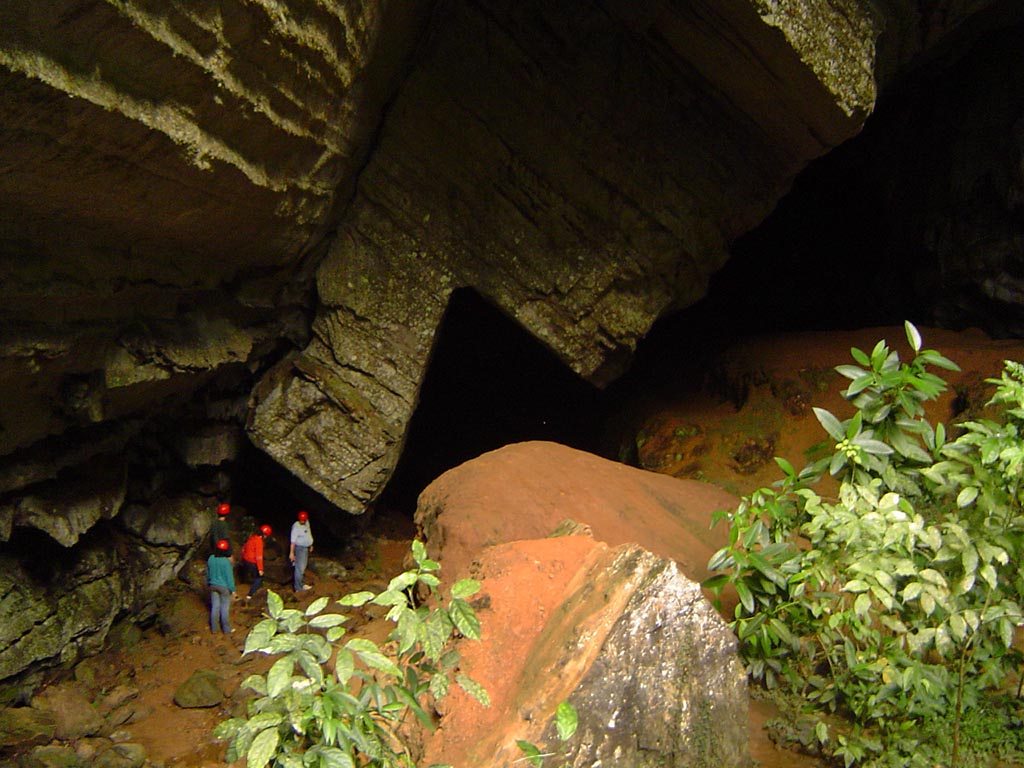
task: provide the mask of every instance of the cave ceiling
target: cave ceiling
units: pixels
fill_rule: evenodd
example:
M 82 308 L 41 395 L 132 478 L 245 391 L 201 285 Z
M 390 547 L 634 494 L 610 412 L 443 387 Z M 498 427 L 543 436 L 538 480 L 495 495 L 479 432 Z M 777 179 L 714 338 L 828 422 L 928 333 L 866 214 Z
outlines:
M 623 373 L 637 344 L 660 317 L 698 301 L 729 257 L 731 243 L 763 221 L 805 166 L 859 133 L 883 91 L 915 68 L 935 66 L 991 30 L 1021 21 L 1018 2 L 701 0 L 316 2 L 312 0 L 53 0 L 9 0 L 0 7 L 0 489 L 0 540 L 22 527 L 61 531 L 26 499 L 47 498 L 46 484 L 95 463 L 130 463 L 157 430 L 157 456 L 186 470 L 229 463 L 248 440 L 335 508 L 359 515 L 377 498 L 398 462 L 437 335 L 453 292 L 468 288 L 537 339 L 579 377 L 601 388 Z M 93 493 L 107 506 L 81 520 L 113 518 L 134 493 L 128 465 Z M 222 479 L 201 490 L 212 497 L 232 492 Z

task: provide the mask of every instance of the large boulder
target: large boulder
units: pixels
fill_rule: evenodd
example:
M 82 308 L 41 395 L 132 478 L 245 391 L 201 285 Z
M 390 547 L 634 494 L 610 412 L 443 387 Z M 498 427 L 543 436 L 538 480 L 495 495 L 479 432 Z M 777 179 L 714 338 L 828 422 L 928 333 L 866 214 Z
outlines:
M 446 581 L 470 575 L 482 582 L 482 593 L 473 599 L 483 626 L 483 641 L 461 643 L 462 670 L 488 690 L 493 705 L 485 710 L 460 692 L 441 706 L 441 728 L 427 744 L 425 763 L 436 759 L 463 768 L 476 765 L 509 766 L 522 756 L 514 744 L 521 738 L 548 749 L 558 747 L 552 718 L 559 702 L 568 699 L 580 713 L 580 730 L 568 747 L 569 765 L 738 766 L 748 763 L 746 678 L 736 652 L 736 639 L 693 579 L 705 576 L 707 559 L 726 534 L 709 532 L 711 511 L 736 503 L 733 496 L 705 484 L 658 475 L 612 462 L 554 443 L 528 441 L 487 453 L 444 474 L 421 494 L 416 517 L 430 554 L 440 560 Z
M 565 746 L 566 765 L 709 766 L 728 768 L 749 765 L 746 676 L 736 653 L 736 639 L 704 598 L 698 585 L 682 576 L 675 564 L 632 545 L 610 548 L 582 535 L 501 544 L 479 552 L 470 573 L 482 582 L 482 593 L 475 598 L 483 629 L 481 642 L 462 641 L 460 669 L 488 690 L 492 705 L 486 709 L 459 690 L 441 703 L 441 725 L 426 745 L 425 763 L 440 761 L 462 768 L 484 765 L 501 768 L 522 764 L 516 740 L 526 740 L 546 751 L 559 749 L 553 717 L 559 702 L 569 701 L 579 713 L 579 731 Z

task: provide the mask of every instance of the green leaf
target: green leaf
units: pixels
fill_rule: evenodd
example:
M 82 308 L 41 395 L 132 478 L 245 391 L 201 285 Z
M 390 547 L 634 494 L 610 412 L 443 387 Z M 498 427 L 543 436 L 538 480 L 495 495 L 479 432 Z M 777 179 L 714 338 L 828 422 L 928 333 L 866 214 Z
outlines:
M 518 747 L 524 754 L 527 760 L 536 768 L 541 768 L 543 760 L 540 750 L 533 744 L 524 740 L 517 740 L 516 743 Z
M 846 397 L 851 398 L 861 393 L 874 383 L 874 376 L 871 374 L 865 374 L 854 380 L 847 388 L 844 393 Z
M 564 742 L 571 738 L 574 734 L 578 726 L 578 716 L 574 707 L 568 701 L 563 701 L 557 707 L 555 720 L 559 739 Z
M 842 441 L 846 437 L 844 427 L 832 413 L 824 409 L 817 407 L 813 407 L 813 411 L 819 422 L 829 435 L 837 441 Z
M 313 683 L 317 690 L 322 686 L 324 680 L 322 668 L 315 658 L 307 651 L 298 651 L 297 658 L 300 668 Z
M 729 574 L 722 573 L 708 578 L 700 585 L 705 589 L 717 595 L 719 594 L 726 584 L 728 584 L 731 578 Z
M 290 656 L 286 656 L 277 660 L 271 668 L 267 676 L 267 695 L 271 697 L 277 697 L 290 686 L 295 663 L 295 659 Z
M 309 621 L 309 627 L 321 629 L 335 627 L 340 625 L 349 620 L 349 617 L 338 614 L 325 614 L 315 617 Z
M 402 592 L 409 587 L 416 583 L 418 576 L 416 572 L 412 571 L 406 571 L 392 578 L 388 585 L 387 592 Z
M 262 696 L 267 695 L 267 686 L 265 677 L 262 675 L 254 674 L 247 677 L 241 684 L 242 688 L 251 690 L 256 693 Z
M 438 659 L 443 651 L 444 645 L 449 638 L 452 624 L 449 615 L 441 611 L 438 611 L 429 616 L 427 620 L 420 625 L 420 640 L 427 656 L 432 660 Z
M 866 438 L 862 436 L 858 436 L 851 442 L 860 447 L 869 454 L 876 455 L 889 455 L 894 453 L 893 448 L 887 444 L 878 440 Z
M 847 463 L 847 456 L 843 453 L 835 453 L 832 458 L 829 464 L 829 471 L 832 476 L 836 475 Z
M 866 616 L 870 608 L 871 603 L 869 595 L 865 592 L 858 595 L 854 603 L 854 611 L 857 616 L 862 617 Z
M 885 363 L 888 359 L 889 350 L 884 339 L 877 342 L 871 353 L 871 365 L 874 370 L 879 371 L 883 369 Z
M 445 697 L 448 692 L 450 684 L 450 680 L 447 674 L 441 673 L 436 673 L 431 679 L 429 687 L 429 691 L 434 698 L 439 700 Z
M 301 642 L 299 637 L 289 632 L 285 632 L 275 636 L 270 642 L 266 648 L 262 649 L 265 653 L 276 655 L 287 653 L 296 649 L 300 646 Z
M 305 616 L 308 617 L 313 616 L 319 613 L 325 608 L 329 601 L 328 597 L 320 597 L 310 604 L 305 611 Z
M 272 590 L 268 590 L 267 602 L 268 606 L 268 611 L 271 617 L 275 619 L 278 618 L 283 610 L 283 600 L 277 593 Z
M 370 667 L 386 673 L 400 680 L 403 678 L 402 672 L 393 660 L 384 655 L 372 641 L 360 638 L 356 638 L 346 643 L 346 648 L 356 654 L 358 658 Z
M 871 365 L 871 361 L 867 354 L 858 348 L 852 346 L 850 353 L 854 360 L 862 366 L 867 367 Z
M 434 589 L 438 587 L 441 582 L 438 577 L 430 573 L 420 573 L 418 579 L 419 583 L 427 585 L 429 588 Z
M 755 601 L 752 593 L 745 583 L 741 581 L 738 581 L 734 584 L 742 605 L 748 614 L 753 614 L 755 609 Z
M 343 685 L 346 685 L 354 673 L 354 657 L 352 653 L 345 649 L 340 649 L 337 654 L 335 660 L 335 672 L 338 682 Z
M 864 581 L 860 579 L 854 579 L 847 582 L 843 588 L 844 591 L 856 594 L 868 591 L 869 585 Z
M 464 674 L 458 673 L 455 677 L 456 681 L 461 688 L 485 707 L 490 707 L 490 702 L 489 695 L 484 687 Z
M 978 496 L 979 492 L 979 488 L 972 486 L 968 486 L 961 489 L 957 496 L 957 500 L 956 501 L 958 508 L 964 508 L 970 506 Z
M 853 380 L 857 380 L 865 376 L 867 372 L 861 367 L 850 365 L 839 365 L 834 368 L 835 371 L 846 378 Z
M 346 634 L 346 629 L 340 625 L 336 627 L 331 627 L 326 634 L 326 640 L 330 643 L 334 643 Z
M 998 577 L 994 568 L 990 563 L 986 563 L 980 568 L 979 573 L 982 579 L 988 584 L 990 588 L 995 589 L 998 583 Z
M 453 585 L 451 592 L 452 598 L 465 599 L 475 594 L 480 590 L 481 586 L 480 582 L 470 578 L 460 580 Z
M 419 566 L 425 560 L 427 559 L 427 552 L 424 543 L 417 539 L 414 539 L 411 546 L 412 548 L 412 553 L 415 561 Z
M 480 622 L 473 609 L 467 602 L 457 599 L 453 599 L 450 604 L 448 610 L 449 616 L 454 624 L 465 637 L 476 640 L 480 640 Z
M 961 642 L 965 639 L 967 631 L 967 624 L 961 615 L 953 613 L 949 618 L 949 629 L 952 636 L 956 641 Z
M 248 727 L 255 732 L 259 731 L 279 725 L 284 720 L 284 715 L 278 712 L 265 712 L 253 716 L 248 722 Z
M 215 728 L 213 736 L 217 740 L 226 740 L 234 738 L 239 729 L 247 725 L 247 721 L 242 718 L 232 718 L 222 722 Z
M 946 370 L 955 371 L 959 371 L 962 369 L 957 364 L 938 353 L 933 350 L 926 350 L 920 354 L 927 363 Z
M 272 728 L 263 731 L 256 736 L 248 750 L 246 757 L 246 768 L 265 768 L 276 753 L 279 743 L 279 735 L 276 729 Z
M 922 338 L 917 328 L 913 324 L 908 321 L 905 321 L 905 329 L 908 342 L 912 350 L 916 353 L 920 351 L 922 343 Z
M 374 593 L 366 591 L 347 594 L 338 600 L 339 605 L 350 607 L 360 607 L 364 605 L 375 597 Z
M 926 616 L 931 616 L 934 612 L 937 606 L 935 599 L 931 593 L 926 591 L 921 593 L 920 600 L 921 607 Z
M 243 653 L 246 654 L 266 648 L 269 644 L 271 640 L 277 632 L 277 622 L 273 619 L 265 619 L 256 624 L 247 636 Z
M 404 605 L 408 603 L 408 597 L 403 591 L 387 590 L 373 598 L 371 602 L 376 605 L 385 606 Z
M 320 759 L 318 764 L 318 768 L 356 768 L 356 764 L 350 755 L 337 747 L 318 745 L 315 750 Z
M 827 744 L 828 740 L 828 725 L 823 721 L 819 720 L 815 726 L 815 734 L 819 744 Z

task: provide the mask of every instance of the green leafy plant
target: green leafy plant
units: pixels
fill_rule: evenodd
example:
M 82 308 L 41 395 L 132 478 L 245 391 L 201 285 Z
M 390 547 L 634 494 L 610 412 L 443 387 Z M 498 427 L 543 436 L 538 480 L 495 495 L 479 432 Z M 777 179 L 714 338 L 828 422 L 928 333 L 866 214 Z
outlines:
M 223 721 L 214 732 L 217 739 L 230 740 L 226 758 L 230 763 L 245 757 L 248 768 L 280 767 L 355 768 L 415 768 L 414 760 L 406 741 L 414 720 L 427 730 L 435 727 L 426 701 L 445 696 L 453 682 L 486 706 L 489 696 L 479 684 L 458 671 L 459 655 L 449 644 L 456 635 L 479 640 L 480 623 L 467 599 L 477 592 L 480 584 L 469 578 L 453 584 L 447 605 L 440 598 L 439 564 L 428 558 L 423 543 L 414 540 L 411 551 L 417 566 L 393 578 L 385 591 L 376 594 L 366 591 L 349 594 L 337 601 L 343 607 L 358 607 L 370 604 L 389 608 L 386 618 L 396 625 L 383 647 L 365 638 L 353 638 L 344 643 L 346 615 L 324 612 L 329 598 L 318 598 L 303 611 L 285 607 L 282 598 L 272 591 L 268 595 L 268 616 L 249 632 L 243 654 L 260 653 L 278 657 L 267 673 L 249 676 L 242 685 L 256 694 L 248 705 L 248 716 Z M 423 601 L 415 598 L 419 589 L 427 594 Z
M 945 391 L 945 381 L 925 370 L 929 365 L 955 371 L 956 365 L 933 350 L 923 350 L 918 330 L 907 322 L 905 334 L 915 357 L 907 364 L 881 340 L 870 353 L 851 349 L 856 364 L 835 369 L 852 382 L 843 393 L 857 410 L 845 421 L 821 408 L 813 411 L 832 441 L 832 450 L 797 473 L 787 461 L 776 459 L 785 476 L 772 488 L 760 489 L 743 500 L 737 509 L 715 515 L 730 524 L 730 543 L 711 558 L 710 569 L 723 571 L 705 583 L 718 594 L 732 586 L 738 599 L 733 623 L 751 676 L 769 687 L 797 693 L 823 712 L 841 715 L 851 726 L 841 730 L 820 721 L 814 734 L 822 749 L 847 765 L 932 765 L 941 760 L 958 765 L 962 714 L 996 692 L 1021 661 L 1012 644 L 1014 627 L 1021 622 L 1022 580 L 1015 565 L 1024 551 L 1020 474 L 1024 458 L 1024 366 L 1007 362 L 989 405 L 1000 409 L 1000 420 L 975 420 L 959 425 L 960 437 L 949 441 L 945 426 L 927 421 L 923 404 Z M 838 481 L 838 493 L 826 499 L 812 488 L 826 472 Z
M 524 740 L 517 740 L 517 746 L 525 755 L 514 762 L 527 761 L 536 768 L 541 768 L 545 759 L 551 757 L 556 757 L 564 753 L 566 742 L 575 734 L 578 724 L 577 710 L 569 703 L 564 701 L 557 706 L 555 721 L 557 734 L 560 744 L 559 752 L 544 752 L 531 742 Z

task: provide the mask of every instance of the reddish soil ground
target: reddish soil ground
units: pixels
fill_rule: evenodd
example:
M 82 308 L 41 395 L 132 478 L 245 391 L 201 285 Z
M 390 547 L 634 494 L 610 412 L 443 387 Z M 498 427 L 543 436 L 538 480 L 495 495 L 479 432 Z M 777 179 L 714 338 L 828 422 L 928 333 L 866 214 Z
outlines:
M 850 362 L 848 350 L 852 344 L 869 349 L 884 334 L 895 344 L 903 344 L 902 328 L 843 334 L 805 335 L 753 342 L 735 357 L 739 377 L 749 368 L 749 387 L 741 407 L 712 394 L 687 393 L 685 398 L 646 403 L 632 415 L 639 434 L 639 455 L 644 466 L 667 474 L 704 479 L 740 495 L 778 478 L 772 455 L 783 455 L 796 465 L 803 465 L 803 451 L 824 437 L 808 406 L 822 404 L 844 417 L 832 366 Z M 245 706 L 239 687 L 246 676 L 269 665 L 266 660 L 240 656 L 247 630 L 260 618 L 265 599 L 233 604 L 232 617 L 237 632 L 229 636 L 212 636 L 207 629 L 206 609 L 201 595 L 178 583 L 168 587 L 167 608 L 170 620 L 148 630 L 136 642 L 95 662 L 97 684 L 127 682 L 140 690 L 140 710 L 151 709 L 153 714 L 125 727 L 132 739 L 146 746 L 151 760 L 170 766 L 210 767 L 223 765 L 225 746 L 210 741 L 214 726 Z M 371 564 L 351 572 L 343 579 L 311 576 L 315 589 L 297 599 L 286 586 L 278 590 L 288 602 L 304 605 L 321 596 L 339 597 L 372 582 L 383 586 L 391 575 L 400 571 L 414 532 L 410 521 L 379 519 L 372 531 Z M 967 374 L 960 385 L 961 395 L 986 376 L 997 375 L 1004 357 L 1024 360 L 1024 347 L 1017 343 L 990 342 L 978 334 L 954 334 L 925 331 L 925 343 L 959 362 Z M 812 758 L 776 749 L 762 726 L 774 713 L 768 705 L 753 701 L 750 716 L 750 752 L 764 768 L 819 766 Z M 221 708 L 184 710 L 172 702 L 175 689 L 198 668 L 216 670 L 229 696 Z M 505 597 L 524 600 L 523 615 L 529 613 L 531 594 L 544 588 L 541 583 Z M 378 635 L 387 630 L 368 622 L 354 631 Z M 947 419 L 953 396 L 943 399 L 940 418 Z

